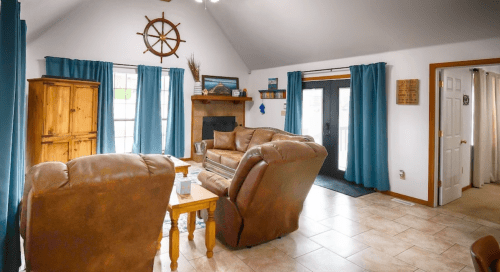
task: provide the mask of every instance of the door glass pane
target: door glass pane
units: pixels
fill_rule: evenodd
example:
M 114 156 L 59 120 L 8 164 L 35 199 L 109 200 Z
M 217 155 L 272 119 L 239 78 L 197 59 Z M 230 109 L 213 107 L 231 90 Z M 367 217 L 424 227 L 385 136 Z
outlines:
M 349 107 L 350 103 L 350 88 L 339 88 L 339 122 L 338 153 L 339 151 L 338 158 L 338 169 L 344 171 L 346 170 L 347 160 L 348 138 Z
M 304 135 L 309 135 L 314 138 L 315 142 L 322 145 L 323 139 L 322 140 L 323 108 L 323 89 L 304 89 L 303 92 L 303 100 L 302 133 Z

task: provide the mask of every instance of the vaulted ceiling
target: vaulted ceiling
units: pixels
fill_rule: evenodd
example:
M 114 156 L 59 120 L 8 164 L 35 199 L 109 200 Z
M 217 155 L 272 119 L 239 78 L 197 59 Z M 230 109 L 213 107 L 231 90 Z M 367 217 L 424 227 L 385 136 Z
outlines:
M 336 0 L 222 0 L 217 3 L 208 3 L 208 10 L 250 70 L 341 58 L 435 45 L 491 38 L 500 36 L 500 1 L 496 0 Z M 22 4 L 22 17 L 26 19 L 29 27 L 28 42 L 37 38 L 58 21 L 68 16 L 81 5 L 93 0 L 20 0 Z M 165 9 L 171 3 L 165 2 Z M 195 1 L 193 0 L 172 0 L 176 1 Z M 205 7 L 200 4 L 199 8 Z

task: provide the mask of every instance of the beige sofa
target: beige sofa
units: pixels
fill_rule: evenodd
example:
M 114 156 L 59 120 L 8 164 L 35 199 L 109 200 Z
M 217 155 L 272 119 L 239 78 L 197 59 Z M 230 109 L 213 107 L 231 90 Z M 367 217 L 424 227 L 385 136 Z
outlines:
M 241 160 L 247 151 L 255 147 L 269 142 L 280 141 L 315 142 L 311 136 L 293 134 L 274 128 L 257 128 L 237 127 L 233 132 L 220 132 L 214 131 L 214 140 L 203 140 L 201 146 L 204 155 L 203 166 L 205 169 L 218 174 L 228 179 L 232 179 Z

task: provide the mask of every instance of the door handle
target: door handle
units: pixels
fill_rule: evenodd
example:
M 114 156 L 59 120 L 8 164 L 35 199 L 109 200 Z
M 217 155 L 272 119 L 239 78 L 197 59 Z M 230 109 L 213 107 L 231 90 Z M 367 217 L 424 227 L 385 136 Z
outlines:
M 467 141 L 465 140 L 461 140 L 460 144 L 467 144 Z
M 326 130 L 328 133 L 329 135 L 330 133 L 330 123 L 326 122 L 328 123 L 325 124 Z
M 70 112 L 76 112 L 76 109 L 70 109 Z

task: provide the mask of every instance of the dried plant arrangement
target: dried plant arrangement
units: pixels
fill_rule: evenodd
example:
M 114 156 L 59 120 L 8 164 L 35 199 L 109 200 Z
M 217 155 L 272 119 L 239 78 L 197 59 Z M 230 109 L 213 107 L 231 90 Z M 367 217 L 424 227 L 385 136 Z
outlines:
M 192 54 L 190 58 L 188 60 L 188 65 L 193 77 L 194 81 L 196 82 L 200 82 L 200 63 L 197 63 L 194 58 L 194 54 Z

